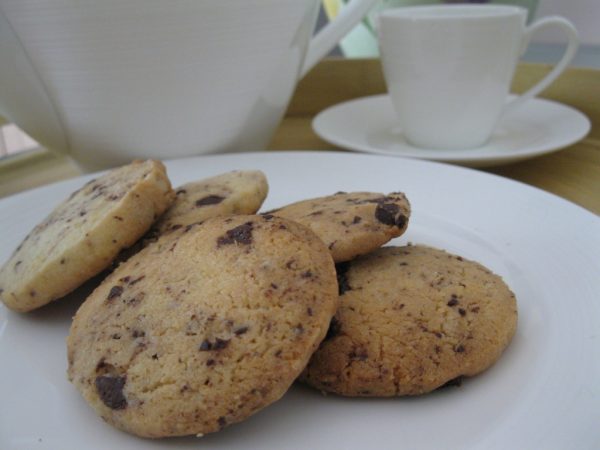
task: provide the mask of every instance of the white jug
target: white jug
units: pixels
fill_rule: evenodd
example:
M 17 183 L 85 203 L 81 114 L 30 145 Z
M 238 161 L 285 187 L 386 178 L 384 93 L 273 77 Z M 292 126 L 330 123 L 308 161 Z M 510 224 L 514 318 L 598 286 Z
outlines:
M 0 0 L 0 114 L 15 123 L 48 148 L 69 154 L 82 168 L 89 170 L 114 166 L 138 158 L 175 158 L 207 153 L 263 149 L 280 121 L 298 80 L 324 56 L 367 12 L 376 0 L 353 0 L 336 20 L 312 37 L 320 0 Z

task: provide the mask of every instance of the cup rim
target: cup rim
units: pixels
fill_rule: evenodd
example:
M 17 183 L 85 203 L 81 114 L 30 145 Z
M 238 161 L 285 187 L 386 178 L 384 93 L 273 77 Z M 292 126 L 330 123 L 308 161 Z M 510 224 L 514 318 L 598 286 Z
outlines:
M 379 18 L 394 19 L 417 20 L 441 20 L 490 19 L 502 17 L 509 17 L 517 15 L 527 15 L 527 9 L 520 6 L 513 5 L 481 4 L 449 4 L 445 5 L 425 5 L 398 7 L 383 10 L 379 14 Z

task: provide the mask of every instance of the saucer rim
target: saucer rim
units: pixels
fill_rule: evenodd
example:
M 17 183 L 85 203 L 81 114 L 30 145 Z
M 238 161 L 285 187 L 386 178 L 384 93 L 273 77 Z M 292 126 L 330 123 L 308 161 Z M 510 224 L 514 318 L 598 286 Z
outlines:
M 562 113 L 571 115 L 572 119 L 579 121 L 579 127 L 567 136 L 553 136 L 549 139 L 546 134 L 543 142 L 522 148 L 532 147 L 529 152 L 510 153 L 503 155 L 481 153 L 487 150 L 489 142 L 479 147 L 471 149 L 426 149 L 417 147 L 405 141 L 401 144 L 409 152 L 403 153 L 353 141 L 332 130 L 323 123 L 333 114 L 339 114 L 341 109 L 351 108 L 355 105 L 369 101 L 374 102 L 389 101 L 389 95 L 386 93 L 359 97 L 332 105 L 318 113 L 311 122 L 312 130 L 323 140 L 340 148 L 352 151 L 386 156 L 401 157 L 449 163 L 471 167 L 486 167 L 513 163 L 556 152 L 584 139 L 591 132 L 591 121 L 584 113 L 569 105 L 554 100 L 538 97 L 528 100 L 525 104 L 533 104 L 559 109 Z M 429 152 L 439 152 L 438 156 L 413 154 L 423 150 Z M 474 153 L 469 155 L 457 155 L 456 151 Z M 516 94 L 508 94 L 507 100 L 515 98 Z M 507 114 L 508 118 L 519 111 L 515 110 Z

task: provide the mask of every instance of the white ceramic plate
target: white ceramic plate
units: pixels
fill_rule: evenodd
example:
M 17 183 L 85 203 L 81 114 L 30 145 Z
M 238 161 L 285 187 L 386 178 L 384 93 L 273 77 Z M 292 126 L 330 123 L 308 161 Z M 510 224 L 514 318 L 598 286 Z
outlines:
M 1 450 L 186 449 L 190 448 L 233 449 L 451 449 L 596 449 L 600 440 L 600 278 L 600 219 L 586 210 L 544 192 L 502 178 L 453 166 L 400 158 L 323 152 L 277 153 L 266 152 L 195 158 L 169 162 L 167 166 L 174 185 L 234 169 L 262 169 L 269 179 L 270 193 L 264 208 L 274 208 L 288 202 L 343 190 L 405 191 L 414 208 L 407 233 L 395 243 L 427 243 L 481 262 L 504 277 L 517 295 L 520 315 L 517 335 L 498 363 L 486 372 L 458 386 L 416 398 L 358 399 L 325 396 L 304 386 L 294 386 L 284 398 L 244 422 L 203 438 L 183 438 L 153 441 L 136 438 L 112 428 L 96 416 L 66 379 L 65 341 L 71 317 L 81 300 L 76 295 L 23 316 L 0 306 L 0 444 Z M 92 176 L 88 176 L 29 191 L 0 201 L 0 260 L 5 260 L 26 233 L 62 199 Z
M 512 163 L 559 150 L 582 139 L 590 131 L 590 122 L 586 116 L 571 107 L 552 101 L 540 99 L 533 99 L 506 115 L 501 121 L 487 144 L 476 149 L 456 150 L 422 149 L 413 146 L 406 141 L 402 133 L 401 125 L 397 121 L 391 101 L 387 95 L 378 95 L 353 100 L 335 105 L 319 113 L 313 121 L 313 129 L 323 139 L 333 144 L 347 149 L 376 154 L 407 157 L 447 162 L 472 167 L 481 167 Z

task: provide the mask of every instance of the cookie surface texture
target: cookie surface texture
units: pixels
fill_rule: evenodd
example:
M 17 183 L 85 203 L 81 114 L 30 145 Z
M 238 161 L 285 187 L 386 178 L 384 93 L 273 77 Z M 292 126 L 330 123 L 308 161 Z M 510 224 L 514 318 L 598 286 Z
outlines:
M 336 262 L 348 261 L 359 255 L 367 253 L 378 248 L 393 238 L 400 236 L 406 230 L 410 214 L 410 204 L 403 193 L 393 193 L 386 195 L 377 193 L 363 192 L 346 193 L 341 192 L 333 195 L 306 200 L 288 205 L 268 213 L 296 221 L 312 229 L 326 244 Z
M 516 299 L 502 279 L 479 264 L 437 249 L 423 246 L 385 247 L 337 268 L 340 287 L 340 306 L 331 324 L 326 338 L 312 358 L 302 376 L 305 382 L 323 391 L 349 396 L 395 396 L 427 393 L 459 377 L 476 375 L 492 365 L 499 357 L 514 335 L 517 322 Z
M 122 248 L 130 246 L 145 233 L 156 219 L 172 203 L 174 196 L 164 165 L 157 161 L 137 161 L 128 165 L 115 169 L 89 182 L 54 209 L 46 219 L 36 226 L 18 247 L 0 271 L 0 298 L 11 309 L 24 312 L 32 310 L 65 295 L 108 266 Z
M 242 420 L 280 398 L 298 376 L 324 336 L 339 299 L 333 261 L 322 242 L 307 228 L 281 218 L 246 215 L 213 218 L 160 239 L 120 265 L 84 303 L 76 314 L 68 339 L 69 378 L 87 401 L 105 420 L 121 429 L 145 437 L 159 437 L 210 433 Z

